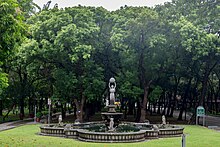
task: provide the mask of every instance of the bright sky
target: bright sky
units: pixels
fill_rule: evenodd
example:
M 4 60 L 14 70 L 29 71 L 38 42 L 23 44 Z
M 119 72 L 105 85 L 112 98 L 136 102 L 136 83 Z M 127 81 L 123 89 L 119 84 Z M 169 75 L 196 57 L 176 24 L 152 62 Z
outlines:
M 101 6 L 109 10 L 115 10 L 120 8 L 120 7 L 125 5 L 130 6 L 148 6 L 150 7 L 159 4 L 164 4 L 162 3 L 169 1 L 173 1 L 171 0 L 52 0 L 51 6 L 53 7 L 55 3 L 58 3 L 58 7 L 60 8 L 67 7 L 78 6 L 79 4 L 83 6 L 94 6 L 96 7 Z M 44 4 L 45 4 L 50 0 L 32 0 L 42 8 Z

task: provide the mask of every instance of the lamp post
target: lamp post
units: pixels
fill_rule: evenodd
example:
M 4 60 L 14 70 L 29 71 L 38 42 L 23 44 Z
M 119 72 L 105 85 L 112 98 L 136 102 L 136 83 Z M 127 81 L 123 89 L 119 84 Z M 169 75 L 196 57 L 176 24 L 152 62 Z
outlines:
M 34 123 L 36 123 L 36 105 L 35 103 L 34 110 Z
M 50 113 L 51 109 L 50 111 L 51 107 L 51 100 L 52 99 L 48 98 L 48 103 L 49 107 L 48 114 L 48 124 L 50 124 Z

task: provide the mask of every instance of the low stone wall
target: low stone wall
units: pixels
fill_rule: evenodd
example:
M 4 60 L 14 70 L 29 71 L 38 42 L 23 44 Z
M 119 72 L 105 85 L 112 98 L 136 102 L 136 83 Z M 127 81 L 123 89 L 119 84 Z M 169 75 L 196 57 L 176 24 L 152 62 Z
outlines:
M 112 133 L 106 132 L 108 133 L 102 132 L 91 132 L 84 130 L 78 130 L 79 135 L 78 139 L 83 141 L 94 142 L 135 142 L 144 141 L 145 139 L 145 135 L 146 131 L 144 130 L 143 130 L 136 132 L 128 133 L 130 132 L 124 133 Z
M 159 129 L 159 135 L 158 133 L 159 137 L 170 137 L 181 136 L 183 133 L 184 128 L 177 126 L 174 127 L 176 128 L 171 128 Z
M 64 137 L 65 136 L 64 129 L 65 128 L 60 128 L 56 127 L 55 129 L 55 127 L 45 126 L 41 126 L 40 128 L 41 132 L 40 133 L 41 135 L 50 136 Z
M 63 131 L 65 132 L 65 137 L 68 138 L 78 139 L 78 129 L 71 129 Z
M 158 137 L 158 135 L 159 131 L 157 130 L 145 130 L 145 138 L 148 139 L 157 139 Z

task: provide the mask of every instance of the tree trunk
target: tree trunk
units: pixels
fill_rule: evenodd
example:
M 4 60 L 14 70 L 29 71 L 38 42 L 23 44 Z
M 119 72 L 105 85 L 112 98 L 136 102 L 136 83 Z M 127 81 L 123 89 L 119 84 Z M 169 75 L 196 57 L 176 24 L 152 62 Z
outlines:
M 159 100 L 157 110 L 157 114 L 158 114 L 162 113 L 160 112 L 161 106 L 161 104 Z
M 156 106 L 157 102 L 154 102 L 153 105 L 153 113 L 156 113 Z
M 23 120 L 24 116 L 24 98 L 22 96 L 20 99 L 20 115 L 19 113 L 20 120 Z
M 81 104 L 78 103 L 77 99 L 74 99 L 74 101 L 76 105 L 77 113 L 76 111 L 77 116 L 76 114 L 77 120 L 77 121 L 82 122 L 83 122 L 83 118 L 84 110 L 85 100 L 86 100 L 84 95 L 82 95 Z
M 141 106 L 140 101 L 137 101 L 137 107 L 136 114 L 135 112 L 136 117 L 135 121 L 138 122 L 140 121 L 141 113 Z
M 43 98 L 40 98 L 39 107 L 39 111 L 42 111 L 43 109 L 43 102 L 44 104 Z
M 220 77 L 218 80 L 219 84 L 218 82 L 218 89 L 215 96 L 215 112 L 217 115 L 218 111 L 218 102 L 217 102 L 220 92 Z
M 193 87 L 191 99 L 194 99 L 195 104 L 194 105 L 194 109 L 193 114 L 190 119 L 188 123 L 189 124 L 195 124 L 196 116 L 196 109 L 199 104 L 198 93 L 197 89 L 199 84 L 199 78 L 197 78 L 196 81 L 195 86 Z
M 75 102 L 74 105 L 74 117 L 77 117 L 77 108 Z
M 175 83 L 174 92 L 171 99 L 171 110 L 169 114 L 168 113 L 169 117 L 173 117 L 173 114 L 175 109 L 176 101 L 176 97 L 179 83 L 181 77 L 178 77 L 178 79 L 175 75 Z
M 190 78 L 188 83 L 184 94 L 183 99 L 181 106 L 180 112 L 178 118 L 178 120 L 182 120 L 183 110 L 184 112 L 185 108 L 186 99 L 188 95 L 191 85 L 192 78 Z
M 169 117 L 173 117 L 173 114 L 175 109 L 176 99 L 174 98 L 171 103 L 171 110 L 169 114 Z
M 199 105 L 204 106 L 206 110 L 206 108 L 205 103 L 204 105 L 207 89 L 207 85 L 209 77 L 210 74 L 215 67 L 218 63 L 218 61 L 215 63 L 210 67 L 210 63 L 208 61 L 205 71 L 204 76 L 202 82 L 202 87 L 201 98 L 199 102 Z
M 218 99 L 217 95 L 217 93 L 214 98 L 214 107 L 213 105 L 215 113 L 213 114 L 217 114 L 218 112 L 218 108 L 217 97 Z
M 3 103 L 1 99 L 0 100 L 0 116 L 3 116 Z
M 152 82 L 153 81 L 149 81 L 145 86 L 144 84 L 144 95 L 143 100 L 141 104 L 141 115 L 139 123 L 140 122 L 144 122 L 146 118 L 146 107 L 148 99 L 149 89 Z
M 133 112 L 135 108 L 134 107 L 134 101 L 133 104 L 131 100 L 129 100 L 128 105 L 128 115 L 133 115 L 134 113 Z
M 65 119 L 66 115 L 66 104 L 63 105 L 61 102 L 61 110 L 62 120 Z
M 167 96 L 168 95 L 164 94 L 163 101 L 163 110 L 162 115 L 165 115 L 166 113 L 167 106 L 168 104 L 167 100 Z
M 29 114 L 33 115 L 34 113 L 34 99 L 30 97 L 29 98 Z
M 28 76 L 26 72 L 22 72 L 21 66 L 19 67 L 18 68 L 18 72 L 20 85 L 21 87 L 19 88 L 21 88 L 19 92 L 20 92 L 19 95 L 20 112 L 20 119 L 22 120 L 24 116 L 24 100 L 27 94 L 26 92 L 27 92 L 26 90 L 27 86 L 27 82 Z
M 200 105 L 205 107 L 205 103 L 203 102 L 205 102 L 205 98 L 207 90 L 207 86 L 208 78 L 209 75 L 205 75 L 205 76 L 202 83 L 202 87 L 201 98 L 199 102 L 199 106 Z
M 125 110 L 124 115 L 124 119 L 127 119 L 127 104 L 125 104 Z
M 169 115 L 171 108 L 172 95 L 172 91 L 170 95 L 169 93 L 168 104 L 168 106 L 167 111 L 165 115 L 168 116 L 169 116 Z

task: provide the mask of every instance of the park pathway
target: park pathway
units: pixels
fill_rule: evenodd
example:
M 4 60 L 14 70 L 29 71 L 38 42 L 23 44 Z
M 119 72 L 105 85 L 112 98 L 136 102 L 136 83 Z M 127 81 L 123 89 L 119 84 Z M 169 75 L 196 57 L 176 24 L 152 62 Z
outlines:
M 10 122 L 8 122 L 0 124 L 0 132 L 5 130 L 12 129 L 19 126 L 27 124 L 35 124 L 34 120 L 32 119 L 34 118 L 29 118 L 27 119 L 21 120 Z
M 205 121 L 206 119 L 205 124 L 207 126 L 216 126 L 220 127 L 220 117 L 218 117 L 207 115 Z M 202 118 L 200 121 L 202 122 Z
M 208 115 L 206 115 L 205 118 L 205 126 L 211 129 L 216 129 L 214 130 L 220 131 L 220 117 Z M 186 116 L 186 120 L 189 121 L 192 115 L 191 113 L 187 113 Z M 175 110 L 177 111 L 175 111 L 173 116 L 176 118 L 178 118 L 179 112 L 180 111 Z M 199 119 L 199 124 L 202 125 L 202 118 Z M 184 112 L 183 117 L 184 119 L 185 114 Z

